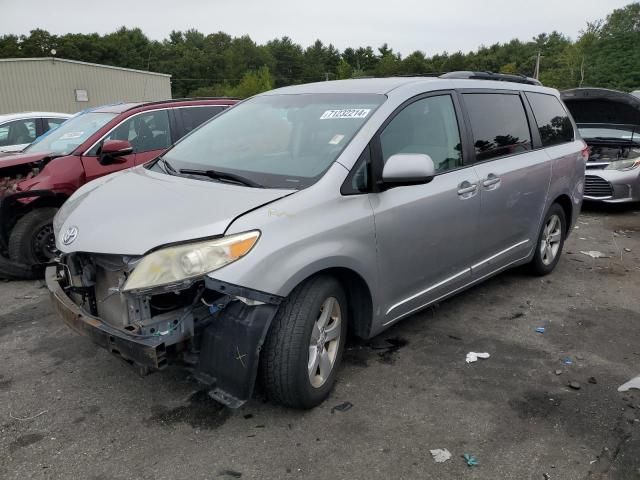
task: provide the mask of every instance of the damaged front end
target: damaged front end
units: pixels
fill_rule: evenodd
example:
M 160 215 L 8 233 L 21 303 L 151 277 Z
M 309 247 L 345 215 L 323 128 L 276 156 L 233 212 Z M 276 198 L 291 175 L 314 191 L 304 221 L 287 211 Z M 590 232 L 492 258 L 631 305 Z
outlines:
M 143 374 L 164 368 L 174 360 L 187 365 L 197 380 L 207 386 L 212 397 L 231 407 L 238 407 L 251 397 L 257 373 L 260 349 L 282 298 L 214 280 L 207 276 L 144 290 L 125 291 L 123 286 L 142 258 L 111 255 L 74 253 L 63 255 L 58 264 L 47 269 L 46 280 L 54 305 L 66 324 L 135 367 Z

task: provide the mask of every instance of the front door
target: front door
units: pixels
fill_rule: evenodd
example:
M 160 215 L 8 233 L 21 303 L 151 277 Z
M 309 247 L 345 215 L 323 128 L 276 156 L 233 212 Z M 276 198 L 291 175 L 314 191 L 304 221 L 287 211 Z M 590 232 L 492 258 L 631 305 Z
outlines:
M 379 154 L 384 162 L 395 153 L 421 153 L 429 155 L 435 163 L 437 175 L 429 184 L 392 188 L 370 196 L 374 213 L 383 305 L 386 325 L 417 310 L 470 281 L 470 265 L 477 260 L 476 245 L 481 206 L 478 188 L 478 178 L 473 166 L 464 166 L 459 122 L 452 96 L 448 94 L 436 94 L 415 101 L 399 111 L 379 135 Z
M 166 109 L 138 113 L 131 116 L 114 128 L 83 157 L 83 164 L 87 181 L 143 163 L 154 158 L 171 145 L 171 137 L 169 127 L 168 113 Z M 133 148 L 133 153 L 120 157 L 121 162 L 102 165 L 98 160 L 100 145 L 107 140 L 125 140 L 130 142 Z

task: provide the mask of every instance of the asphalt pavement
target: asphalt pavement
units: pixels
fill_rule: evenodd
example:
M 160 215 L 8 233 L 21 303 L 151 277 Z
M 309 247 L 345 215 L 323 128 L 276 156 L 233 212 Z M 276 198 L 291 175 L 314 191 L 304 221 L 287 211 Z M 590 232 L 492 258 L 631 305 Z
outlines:
M 178 366 L 142 378 L 116 358 L 69 330 L 54 314 L 41 282 L 0 282 L 0 478 L 7 479 L 329 479 L 606 479 L 625 480 L 640 479 L 640 391 L 618 392 L 617 387 L 640 373 L 640 211 L 629 208 L 589 208 L 583 212 L 554 274 L 543 278 L 533 277 L 520 269 L 507 272 L 436 306 L 404 320 L 369 343 L 351 341 L 335 391 L 323 405 L 311 411 L 292 411 L 266 402 L 259 394 L 239 410 L 228 410 L 212 400 Z M 431 449 L 448 449 L 452 457 L 441 464 L 433 461 Z M 469 364 L 464 361 L 468 352 L 488 352 L 491 357 Z M 468 466 L 463 454 L 474 456 L 479 465 Z M 600 251 L 605 258 L 594 258 L 581 252 Z

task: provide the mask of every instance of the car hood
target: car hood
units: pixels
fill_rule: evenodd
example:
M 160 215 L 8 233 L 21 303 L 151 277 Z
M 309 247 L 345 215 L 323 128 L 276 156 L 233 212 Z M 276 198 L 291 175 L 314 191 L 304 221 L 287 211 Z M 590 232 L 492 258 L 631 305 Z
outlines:
M 12 167 L 20 165 L 28 164 L 34 162 L 40 161 L 51 155 L 50 153 L 38 153 L 34 154 L 17 152 L 2 152 L 0 155 L 0 170 L 7 167 Z
M 63 253 L 78 252 L 131 255 L 141 255 L 159 246 L 222 235 L 236 217 L 295 192 L 294 190 L 252 188 L 212 181 L 181 177 L 151 171 L 142 167 L 137 167 L 91 182 L 79 190 L 63 205 L 54 221 L 54 227 L 57 246 Z M 76 231 L 75 239 L 67 245 L 62 242 L 65 232 Z
M 561 92 L 561 97 L 577 124 L 617 124 L 640 125 L 640 98 L 625 92 L 600 88 L 577 88 Z

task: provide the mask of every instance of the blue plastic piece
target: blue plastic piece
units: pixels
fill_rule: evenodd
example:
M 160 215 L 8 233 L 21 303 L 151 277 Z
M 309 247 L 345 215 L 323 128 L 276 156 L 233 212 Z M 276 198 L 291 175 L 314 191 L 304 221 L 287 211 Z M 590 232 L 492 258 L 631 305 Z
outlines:
M 469 467 L 478 466 L 479 462 L 475 456 L 465 453 L 463 456 L 466 462 Z
M 565 364 L 568 365 L 572 365 L 573 361 L 572 363 L 572 360 L 568 357 L 563 360 L 564 365 Z
M 539 327 L 534 330 L 538 333 L 545 333 L 545 327 Z

